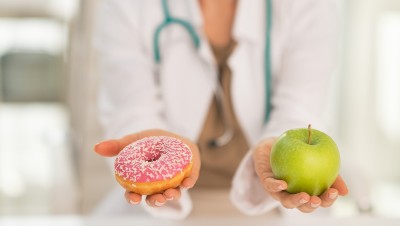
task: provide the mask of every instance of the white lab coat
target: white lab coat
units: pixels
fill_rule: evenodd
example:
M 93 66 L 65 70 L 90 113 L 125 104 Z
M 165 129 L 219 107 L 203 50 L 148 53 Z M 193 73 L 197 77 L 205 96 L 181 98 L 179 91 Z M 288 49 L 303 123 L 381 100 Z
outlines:
M 160 0 L 102 0 L 99 4 L 95 25 L 95 45 L 100 57 L 101 88 L 99 101 L 101 121 L 105 130 L 106 138 L 116 138 L 132 133 L 151 128 L 161 128 L 184 136 L 196 141 L 200 133 L 213 96 L 217 81 L 216 65 L 208 42 L 202 29 L 202 15 L 197 0 L 169 0 L 170 11 L 172 15 L 190 22 L 194 27 L 201 40 L 200 47 L 196 50 L 187 32 L 181 26 L 173 25 L 162 31 L 160 41 L 162 63 L 160 67 L 160 85 L 155 85 L 155 65 L 153 53 L 153 37 L 155 29 L 164 20 Z M 271 43 L 272 71 L 272 110 L 269 122 L 264 124 L 265 107 L 264 66 L 265 31 L 265 0 L 244 0 L 238 2 L 236 15 L 233 27 L 233 37 L 238 44 L 228 61 L 232 71 L 232 99 L 235 112 L 239 122 L 250 145 L 253 146 L 263 138 L 278 135 L 288 129 L 307 126 L 310 122 L 316 128 L 322 128 L 321 118 L 328 79 L 334 68 L 337 31 L 336 23 L 337 7 L 334 0 L 274 0 Z M 254 172 L 251 157 L 247 154 L 238 169 L 232 184 L 231 199 L 234 205 L 247 214 L 259 214 L 274 208 L 277 204 L 264 191 Z M 152 215 L 173 218 L 183 218 L 190 213 L 192 205 L 188 191 L 184 191 L 179 209 L 166 206 L 161 208 L 146 208 Z

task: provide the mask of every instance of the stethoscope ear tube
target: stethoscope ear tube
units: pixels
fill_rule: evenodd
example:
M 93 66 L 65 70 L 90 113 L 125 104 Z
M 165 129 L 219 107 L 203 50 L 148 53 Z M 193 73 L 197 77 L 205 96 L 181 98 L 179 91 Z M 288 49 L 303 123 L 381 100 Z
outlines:
M 200 39 L 192 25 L 188 22 L 178 18 L 172 17 L 170 13 L 167 0 L 162 0 L 162 5 L 164 17 L 164 21 L 157 27 L 153 39 L 153 46 L 155 65 L 156 82 L 159 83 L 159 68 L 161 61 L 159 42 L 161 31 L 169 25 L 173 24 L 177 24 L 185 28 L 197 49 L 200 45 Z M 264 61 L 265 81 L 265 115 L 264 120 L 265 124 L 269 120 L 271 108 L 271 54 L 271 48 L 270 44 L 272 21 L 272 0 L 266 0 L 266 29 Z M 234 138 L 234 128 L 227 112 L 227 101 L 224 97 L 222 88 L 219 82 L 217 82 L 217 87 L 215 94 L 217 105 L 222 113 L 225 130 L 221 136 L 209 141 L 209 147 L 220 147 L 225 145 Z
M 157 27 L 155 33 L 153 37 L 153 43 L 154 59 L 156 64 L 158 64 L 161 62 L 161 58 L 159 40 L 161 31 L 168 26 L 172 24 L 177 24 L 181 26 L 188 32 L 191 37 L 196 48 L 199 48 L 200 44 L 200 39 L 192 25 L 188 22 L 181 19 L 177 18 L 171 16 L 167 2 L 167 0 L 162 0 L 163 11 L 164 17 L 164 21 L 158 26 Z

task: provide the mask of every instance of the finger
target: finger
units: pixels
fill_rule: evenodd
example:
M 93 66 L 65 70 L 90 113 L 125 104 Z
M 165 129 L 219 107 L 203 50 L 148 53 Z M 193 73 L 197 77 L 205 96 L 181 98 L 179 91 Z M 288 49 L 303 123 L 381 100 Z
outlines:
M 305 204 L 300 206 L 297 208 L 297 209 L 302 212 L 305 213 L 310 213 L 316 210 L 314 209 L 316 208 L 309 207 L 309 205 Z
M 130 134 L 118 140 L 119 148 L 121 149 L 130 144 L 131 143 L 149 136 L 166 136 L 173 137 L 177 139 L 181 140 L 189 146 L 189 148 L 194 148 L 194 143 L 187 138 L 171 132 L 159 129 L 149 129 L 151 130 L 146 130 L 136 133 Z
M 300 206 L 305 204 L 305 203 L 309 202 L 310 198 L 310 197 L 307 193 L 303 192 L 295 194 L 291 194 L 286 192 L 278 192 L 280 193 L 276 193 L 276 196 L 281 203 L 283 207 L 290 209 L 296 208 Z
M 267 192 L 278 192 L 283 190 L 287 188 L 286 182 L 277 180 L 274 179 L 274 175 L 271 169 L 269 159 L 270 161 L 270 154 L 272 146 L 276 139 L 277 138 L 271 138 L 265 140 L 259 144 L 253 153 L 252 158 L 253 156 L 254 165 L 256 173 L 258 176 L 260 181 Z
M 150 136 L 165 135 L 170 133 L 162 130 L 155 129 L 153 130 L 147 130 L 136 133 L 130 134 L 120 139 L 113 139 L 104 141 L 97 144 L 96 144 L 94 148 L 95 152 L 103 156 L 108 157 L 116 156 L 123 148 L 132 143 L 145 137 Z
M 131 192 L 127 191 L 125 193 L 125 198 L 129 204 L 136 205 L 140 203 L 141 201 L 141 195 Z
M 263 178 L 262 181 L 261 181 L 264 188 L 267 192 L 271 193 L 275 192 L 279 192 L 287 189 L 287 184 L 285 181 L 281 180 L 277 180 L 273 178 L 264 176 L 266 177 L 260 177 Z
M 189 176 L 182 181 L 181 186 L 183 188 L 184 188 L 188 189 L 193 187 L 196 183 L 199 177 L 201 165 L 200 157 L 200 153 L 197 145 L 188 139 L 184 137 L 181 137 L 176 135 L 176 138 L 181 139 L 184 143 L 188 145 L 192 153 L 192 170 Z
M 160 207 L 164 205 L 165 205 L 166 201 L 165 197 L 161 194 L 153 194 L 155 195 L 150 195 L 146 197 L 146 202 L 149 206 L 154 207 Z
M 188 189 L 193 187 L 197 181 L 199 177 L 200 169 L 201 168 L 200 155 L 197 146 L 194 146 L 191 148 L 192 152 L 192 159 L 193 163 L 192 170 L 189 176 L 182 181 L 181 186 L 183 188 Z
M 163 194 L 166 200 L 170 201 L 175 200 L 176 200 L 176 201 L 180 199 L 181 195 L 181 193 L 180 189 L 167 189 Z
M 106 157 L 110 157 L 115 156 L 121 151 L 119 148 L 118 141 L 114 140 L 108 140 L 99 143 L 95 145 L 94 150 L 97 153 L 102 156 Z
M 316 209 L 314 208 L 318 208 L 321 204 L 321 199 L 319 197 L 315 196 L 311 196 L 310 200 L 308 204 L 310 207 Z
M 270 164 L 269 162 L 271 149 L 273 144 L 276 140 L 276 138 L 269 138 L 271 139 L 267 139 L 259 144 L 253 153 L 253 158 L 255 165 L 255 169 L 258 176 L 260 176 L 263 174 L 267 173 L 271 175 L 272 178 L 272 172 L 270 168 Z
M 332 186 L 330 187 L 337 189 L 339 195 L 343 196 L 347 195 L 349 191 L 348 190 L 347 186 L 342 177 L 339 175 L 336 179 Z
M 139 139 L 136 139 L 141 135 L 137 134 L 133 134 L 124 137 L 120 139 L 116 139 L 108 140 L 101 142 L 95 145 L 94 149 L 96 153 L 105 157 L 112 157 L 118 155 L 119 152 L 125 147 L 131 143 Z
M 333 188 L 329 188 L 328 190 L 323 193 L 320 197 L 321 201 L 321 207 L 330 207 L 335 201 L 338 196 L 338 192 L 337 190 Z
M 182 187 L 188 189 L 193 187 L 196 183 L 199 177 L 201 165 L 200 157 L 200 153 L 197 145 L 188 139 L 183 137 L 178 137 L 176 138 L 182 139 L 183 142 L 188 145 L 192 153 L 192 170 L 189 176 L 182 181 L 181 186 Z
M 311 196 L 310 199 L 310 201 L 298 207 L 299 210 L 304 213 L 310 213 L 316 210 L 321 204 L 321 199 L 319 197 L 315 196 Z
M 186 138 L 180 136 L 176 134 L 166 131 L 158 129 L 153 129 L 149 130 L 145 130 L 137 133 L 130 134 L 121 138 L 122 139 L 117 139 L 107 140 L 96 144 L 94 148 L 95 152 L 103 156 L 108 157 L 116 156 L 123 148 L 132 143 L 143 138 L 151 136 L 168 136 L 180 139 L 185 143 L 191 148 L 193 148 L 193 142 L 192 142 Z
M 192 171 L 189 177 L 185 178 L 181 183 L 181 188 L 188 189 L 193 188 L 198 179 L 199 175 L 199 169 L 196 168 L 194 163 L 192 170 Z
M 131 134 L 125 136 L 120 139 L 115 140 L 117 143 L 118 149 L 121 150 L 128 145 L 134 142 L 144 138 L 146 137 L 153 136 L 169 135 L 170 133 L 166 131 L 157 129 L 154 129 L 150 130 L 146 130 Z

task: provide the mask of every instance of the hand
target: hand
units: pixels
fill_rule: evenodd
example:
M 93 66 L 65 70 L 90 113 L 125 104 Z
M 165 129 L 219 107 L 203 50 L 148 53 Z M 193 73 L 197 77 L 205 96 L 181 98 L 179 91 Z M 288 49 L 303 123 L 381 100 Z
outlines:
M 260 143 L 253 152 L 253 158 L 256 172 L 259 178 L 261 183 L 268 194 L 276 200 L 280 202 L 285 208 L 291 209 L 296 208 L 305 213 L 309 213 L 312 212 L 319 207 L 330 207 L 335 201 L 338 195 L 344 196 L 349 192 L 344 181 L 339 174 L 332 186 L 320 196 L 311 196 L 304 192 L 295 194 L 291 194 L 285 191 L 288 185 L 285 181 L 274 179 L 270 164 L 270 155 L 272 146 L 277 139 L 278 138 L 269 138 Z
M 181 140 L 187 145 L 188 145 L 192 152 L 192 161 L 193 163 L 191 175 L 183 180 L 180 187 L 186 189 L 192 188 L 195 184 L 198 178 L 200 169 L 200 156 L 199 151 L 197 145 L 188 139 L 167 131 L 156 129 L 148 130 L 133 134 L 128 135 L 120 139 L 108 140 L 98 143 L 94 148 L 95 152 L 100 155 L 106 157 L 110 157 L 115 156 L 126 146 L 133 142 L 149 136 L 168 136 L 176 138 Z M 149 206 L 154 207 L 159 207 L 165 205 L 166 202 L 173 200 L 178 201 L 181 195 L 181 191 L 179 187 L 165 190 L 162 194 L 158 194 L 148 195 L 146 198 L 146 202 Z M 132 192 L 126 191 L 125 193 L 125 197 L 128 202 L 135 205 L 140 203 L 142 198 L 140 194 L 137 194 Z

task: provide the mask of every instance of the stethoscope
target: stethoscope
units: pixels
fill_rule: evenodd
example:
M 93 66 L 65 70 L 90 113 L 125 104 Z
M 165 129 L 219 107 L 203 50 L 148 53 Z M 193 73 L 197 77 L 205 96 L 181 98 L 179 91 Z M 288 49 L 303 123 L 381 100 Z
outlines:
M 161 0 L 164 17 L 164 20 L 156 29 L 153 39 L 154 59 L 158 70 L 161 60 L 160 49 L 159 44 L 160 32 L 168 26 L 174 24 L 182 26 L 189 34 L 196 48 L 198 49 L 200 45 L 200 39 L 192 25 L 188 22 L 178 18 L 171 16 L 169 9 L 167 0 Z M 266 102 L 264 122 L 268 122 L 271 109 L 271 71 L 270 48 L 270 44 L 272 20 L 272 0 L 266 0 L 266 34 L 264 58 L 265 87 Z M 215 92 L 216 101 L 219 108 L 224 116 L 224 133 L 220 136 L 209 141 L 209 147 L 220 147 L 225 145 L 232 140 L 234 133 L 234 129 L 225 110 L 227 107 L 227 102 L 224 97 L 221 85 L 219 84 Z

